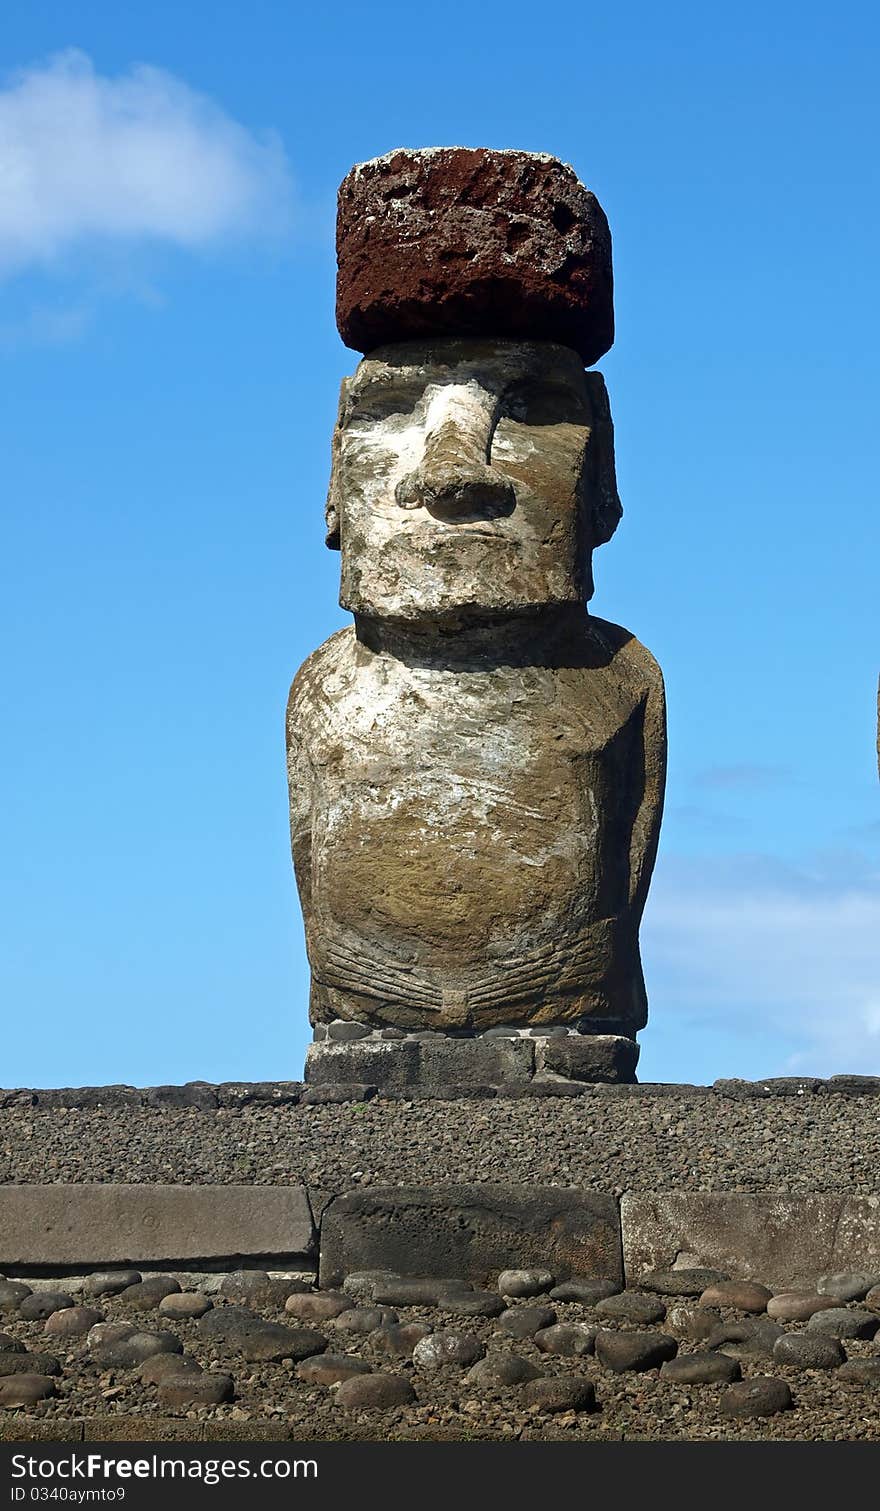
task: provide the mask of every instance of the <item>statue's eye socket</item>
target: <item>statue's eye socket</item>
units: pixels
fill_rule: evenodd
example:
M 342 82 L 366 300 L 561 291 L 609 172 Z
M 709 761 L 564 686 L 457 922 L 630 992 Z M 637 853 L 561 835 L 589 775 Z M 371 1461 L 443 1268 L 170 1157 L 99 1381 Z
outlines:
M 397 416 L 410 417 L 424 398 L 424 383 L 409 384 L 400 380 L 383 384 L 375 383 L 361 394 L 351 399 L 345 418 L 346 422 L 377 423 Z
M 499 418 L 508 418 L 520 423 L 539 426 L 564 424 L 589 425 L 590 415 L 587 399 L 566 385 L 534 381 L 524 381 L 511 388 L 505 395 L 500 408 Z

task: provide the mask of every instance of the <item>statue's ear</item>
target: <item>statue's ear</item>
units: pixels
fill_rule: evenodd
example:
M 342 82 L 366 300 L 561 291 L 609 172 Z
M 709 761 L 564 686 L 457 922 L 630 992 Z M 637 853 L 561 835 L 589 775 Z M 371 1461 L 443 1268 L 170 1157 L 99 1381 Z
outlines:
M 613 425 L 607 389 L 602 374 L 594 371 L 584 373 L 593 416 L 592 421 L 589 451 L 591 490 L 593 502 L 593 545 L 600 545 L 610 540 L 623 513 L 618 493 L 615 466 Z
M 333 432 L 331 447 L 331 472 L 325 508 L 325 543 L 329 549 L 340 550 L 340 531 L 339 512 L 336 499 L 337 476 L 341 450 L 341 434 L 344 422 L 350 379 L 344 377 L 341 386 L 336 425 Z

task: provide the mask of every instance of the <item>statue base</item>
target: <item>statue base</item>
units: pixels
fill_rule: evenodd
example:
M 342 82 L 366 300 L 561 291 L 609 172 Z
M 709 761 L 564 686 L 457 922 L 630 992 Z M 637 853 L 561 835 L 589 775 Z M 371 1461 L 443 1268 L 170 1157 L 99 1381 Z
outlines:
M 526 1029 L 497 1027 L 478 1035 L 429 1031 L 410 1033 L 395 1029 L 376 1029 L 344 1019 L 315 1027 L 316 1040 L 307 1051 L 305 1079 L 312 1086 L 358 1083 L 400 1093 L 410 1088 L 424 1092 L 433 1087 L 487 1087 L 514 1090 L 537 1079 L 580 1083 L 635 1084 L 639 1046 L 634 1039 L 618 1032 L 583 1032 L 566 1025 Z

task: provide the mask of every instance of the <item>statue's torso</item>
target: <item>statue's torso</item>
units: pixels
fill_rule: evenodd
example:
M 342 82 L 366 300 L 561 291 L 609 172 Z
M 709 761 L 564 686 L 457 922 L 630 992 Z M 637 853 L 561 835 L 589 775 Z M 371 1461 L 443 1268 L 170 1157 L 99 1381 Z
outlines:
M 323 988 L 330 1013 L 342 1012 L 339 994 L 369 999 L 344 1016 L 382 1015 L 382 1001 L 393 1004 L 395 1021 L 409 1009 L 419 1025 L 557 1020 L 590 1011 L 616 1016 L 641 999 L 641 981 L 621 981 L 620 950 L 633 954 L 638 917 L 631 917 L 630 835 L 644 794 L 644 710 L 655 664 L 635 640 L 603 637 L 601 623 L 590 622 L 591 645 L 568 665 L 501 665 L 475 668 L 413 664 L 363 646 L 351 630 L 339 633 L 309 659 L 293 686 L 291 738 L 299 744 L 299 779 L 309 784 L 308 864 L 311 896 L 306 915 L 309 951 L 319 997 Z

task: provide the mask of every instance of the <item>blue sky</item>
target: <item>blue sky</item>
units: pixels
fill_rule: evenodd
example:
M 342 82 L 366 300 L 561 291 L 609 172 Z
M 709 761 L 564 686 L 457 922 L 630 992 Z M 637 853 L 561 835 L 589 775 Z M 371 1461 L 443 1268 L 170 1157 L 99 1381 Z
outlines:
M 670 753 L 667 817 L 642 937 L 651 1007 L 639 1074 L 647 1080 L 880 1070 L 880 797 L 874 748 L 880 554 L 878 518 L 878 11 L 864 4 L 651 4 L 461 5 L 338 4 L 327 11 L 273 0 L 129 6 L 10 1 L 0 42 L 0 315 L 4 704 L 0 986 L 5 1007 L 4 1085 L 300 1076 L 307 1035 L 305 954 L 287 840 L 283 712 L 289 680 L 307 653 L 338 626 L 338 557 L 323 549 L 322 512 L 339 379 L 356 364 L 333 327 L 335 189 L 351 164 L 397 145 L 469 144 L 548 150 L 571 162 L 604 204 L 614 236 L 618 341 L 601 365 L 612 395 L 624 522 L 596 559 L 595 611 L 628 627 L 656 653 L 668 681 Z

